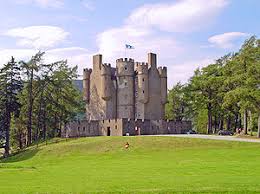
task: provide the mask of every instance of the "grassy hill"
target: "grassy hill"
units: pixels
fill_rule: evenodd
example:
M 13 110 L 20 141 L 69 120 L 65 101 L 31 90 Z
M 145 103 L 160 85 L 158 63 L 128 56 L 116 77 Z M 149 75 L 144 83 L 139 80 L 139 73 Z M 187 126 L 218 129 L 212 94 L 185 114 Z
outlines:
M 31 148 L 24 152 L 5 160 L 1 160 L 0 167 L 0 193 L 100 193 L 200 193 L 255 193 L 260 192 L 260 144 L 255 143 L 237 142 L 217 141 L 211 140 L 168 137 L 150 137 L 103 137 L 72 139 L 66 141 L 63 139 L 58 139 L 60 143 L 52 143 L 48 145 L 43 144 L 38 147 Z M 125 149 L 124 144 L 128 141 L 130 145 L 129 149 Z

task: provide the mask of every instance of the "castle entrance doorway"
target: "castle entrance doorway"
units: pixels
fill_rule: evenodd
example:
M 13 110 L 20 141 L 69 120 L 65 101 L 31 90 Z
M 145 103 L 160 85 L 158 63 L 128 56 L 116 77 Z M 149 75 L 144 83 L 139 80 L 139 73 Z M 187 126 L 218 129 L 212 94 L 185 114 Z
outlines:
M 107 136 L 110 136 L 111 134 L 111 132 L 110 127 L 107 127 Z

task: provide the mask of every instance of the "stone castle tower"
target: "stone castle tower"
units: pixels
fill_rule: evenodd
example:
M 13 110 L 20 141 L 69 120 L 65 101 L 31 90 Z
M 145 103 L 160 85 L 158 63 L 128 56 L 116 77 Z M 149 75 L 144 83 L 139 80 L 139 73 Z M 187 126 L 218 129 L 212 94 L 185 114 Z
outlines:
M 93 69 L 84 69 L 83 76 L 83 81 L 84 99 L 86 103 L 86 118 L 89 120 L 97 120 L 120 119 L 126 118 L 131 119 L 135 119 L 160 120 L 165 118 L 165 105 L 167 102 L 167 67 L 161 67 L 157 68 L 157 63 L 156 54 L 150 53 L 148 55 L 148 63 L 142 62 L 136 62 L 132 59 L 122 58 L 116 60 L 116 67 L 111 67 L 111 65 L 102 62 L 102 55 L 97 55 L 93 56 Z

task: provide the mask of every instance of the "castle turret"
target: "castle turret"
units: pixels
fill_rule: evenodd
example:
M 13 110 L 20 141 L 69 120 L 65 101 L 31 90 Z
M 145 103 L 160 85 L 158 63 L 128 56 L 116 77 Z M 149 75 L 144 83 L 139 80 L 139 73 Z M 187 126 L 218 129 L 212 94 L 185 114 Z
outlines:
M 137 88 L 138 94 L 138 101 L 145 104 L 146 103 L 147 103 L 149 99 L 148 82 L 149 84 L 148 75 L 148 64 L 146 63 L 141 63 L 137 62 L 136 65 L 137 76 L 138 82 Z
M 102 55 L 100 54 L 96 54 L 98 55 L 94 55 L 93 58 L 93 71 L 99 71 L 101 69 L 102 61 Z
M 153 67 L 151 68 L 157 68 L 157 58 L 156 54 L 152 53 L 148 53 L 148 64 L 149 68 Z
M 158 69 L 160 77 L 161 87 L 161 102 L 162 104 L 166 104 L 167 102 L 167 67 L 159 67 Z
M 112 96 L 110 87 L 111 83 L 111 65 L 106 63 L 101 65 L 101 95 L 102 99 L 106 101 L 110 100 Z
M 125 59 L 121 58 L 121 59 L 116 60 L 116 72 L 118 89 L 117 90 L 117 101 L 118 113 L 119 117 L 124 118 L 134 118 L 134 73 L 135 75 L 134 68 L 134 60 L 125 58 Z
M 92 70 L 93 69 L 89 69 L 85 68 L 87 69 L 83 69 L 83 97 L 84 101 L 88 104 L 90 99 L 90 77 Z

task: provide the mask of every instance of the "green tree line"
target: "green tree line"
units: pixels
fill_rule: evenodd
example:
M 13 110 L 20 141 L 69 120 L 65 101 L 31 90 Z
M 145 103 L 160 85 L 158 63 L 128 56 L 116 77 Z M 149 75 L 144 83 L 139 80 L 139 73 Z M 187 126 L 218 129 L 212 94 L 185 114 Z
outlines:
M 168 100 L 169 102 L 166 107 L 166 118 L 174 120 L 180 120 L 187 119 L 192 120 L 194 128 L 201 133 L 215 133 L 221 130 L 228 130 L 235 131 L 240 128 L 244 134 L 258 130 L 258 137 L 260 137 L 260 40 L 255 36 L 253 36 L 244 42 L 238 52 L 228 54 L 216 60 L 215 63 L 199 69 L 195 70 L 194 75 L 189 79 L 188 83 L 184 84 L 179 83 L 169 90 Z
M 11 150 L 19 150 L 38 142 L 43 141 L 49 138 L 60 136 L 61 130 L 64 125 L 75 118 L 76 114 L 84 112 L 84 105 L 81 92 L 75 88 L 73 81 L 77 78 L 77 66 L 73 67 L 69 67 L 66 60 L 59 61 L 48 64 L 44 63 L 44 52 L 39 52 L 28 61 L 17 61 L 12 57 L 9 62 L 0 69 L 0 147 L 4 149 L 4 158 L 9 155 Z

